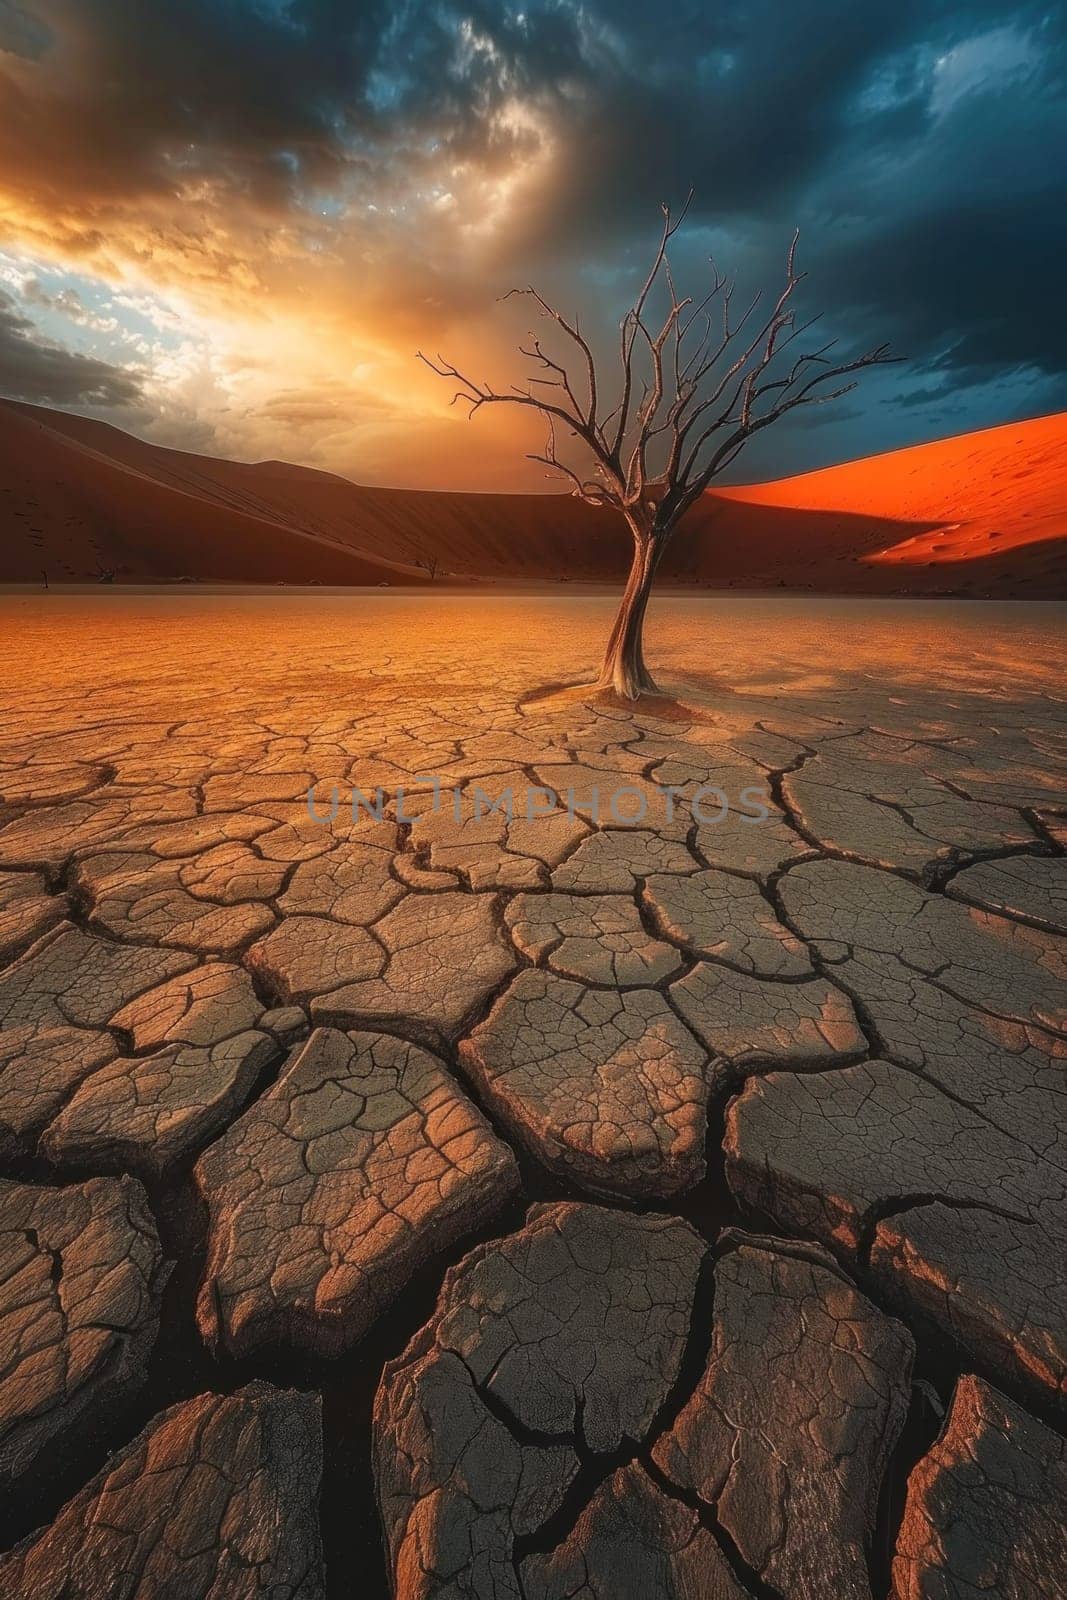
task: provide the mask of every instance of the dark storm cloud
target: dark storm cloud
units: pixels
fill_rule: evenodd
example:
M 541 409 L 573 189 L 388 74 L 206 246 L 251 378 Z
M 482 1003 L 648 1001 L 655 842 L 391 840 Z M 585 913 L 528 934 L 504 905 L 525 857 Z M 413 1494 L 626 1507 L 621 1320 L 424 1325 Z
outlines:
M 32 322 L 20 314 L 12 296 L 0 289 L 0 395 L 24 401 L 62 406 L 87 405 L 105 407 L 117 407 L 131 404 L 141 397 L 141 384 L 135 375 L 102 361 L 67 350 L 39 339 Z
M 0 152 L 6 164 L 20 157 L 28 181 L 50 182 L 88 198 L 101 194 L 176 191 L 179 180 L 199 176 L 231 182 L 236 198 L 254 191 L 275 196 L 290 190 L 296 169 L 316 176 L 333 174 L 343 154 L 336 130 L 339 96 L 359 93 L 363 43 L 381 33 L 386 6 L 362 3 L 358 21 L 324 38 L 323 27 L 249 4 L 186 0 L 180 4 L 146 0 L 39 0 L 34 9 L 40 23 L 77 53 L 78 66 L 59 96 L 37 97 L 35 81 L 24 78 L 10 88 L 6 114 L 0 113 Z
M 30 12 L 7 7 L 23 33 L 83 40 L 85 56 L 81 77 L 50 110 L 78 135 L 64 152 L 80 182 L 153 187 L 190 173 L 224 177 L 241 188 L 296 192 L 307 180 L 329 180 L 346 167 L 417 161 L 424 141 L 433 138 L 458 158 L 506 162 L 509 142 L 493 118 L 513 95 L 530 98 L 548 110 L 569 146 L 566 179 L 552 208 L 560 222 L 616 229 L 690 176 L 718 210 L 781 191 L 832 144 L 838 101 L 861 67 L 901 37 L 909 5 L 826 0 L 802 7 L 761 0 L 711 10 L 702 4 L 588 6 L 532 0 L 529 5 L 372 0 L 181 0 L 39 0 Z M 34 106 L 36 127 L 12 116 L 29 168 L 59 166 L 60 150 L 51 139 L 33 148 L 48 105 Z M 32 89 L 22 87 L 25 108 L 33 106 Z
M 37 60 L 51 42 L 52 38 L 49 28 L 36 17 L 11 0 L 0 0 L 0 52 L 5 52 Z
M 822 281 L 835 303 L 850 304 L 856 326 L 869 325 L 875 319 L 900 349 L 925 358 L 934 369 L 953 370 L 960 379 L 983 383 L 998 372 L 1024 366 L 1048 373 L 1067 373 L 1067 319 L 1063 314 L 1063 262 L 1067 247 L 1067 217 L 1062 210 L 1036 210 L 1030 200 L 1006 195 L 993 204 L 963 206 L 899 219 L 874 233 L 861 245 L 826 263 Z
M 441 0 L 155 0 L 40 0 L 28 11 L 0 0 L 0 37 L 8 13 L 43 38 L 68 26 L 87 43 L 84 81 L 69 92 L 63 114 L 86 114 L 66 155 L 116 182 L 166 184 L 191 171 L 230 180 L 236 193 L 259 186 L 290 192 L 365 164 L 375 177 L 420 159 L 425 139 L 436 139 L 454 154 L 483 161 L 506 160 L 508 142 L 493 117 L 515 95 L 542 104 L 558 128 L 568 157 L 541 219 L 545 228 L 615 235 L 647 217 L 661 199 L 696 186 L 696 216 L 763 216 L 798 205 L 805 186 L 856 144 L 868 141 L 871 160 L 884 159 L 928 121 L 928 89 L 908 51 L 938 52 L 997 25 L 1042 26 L 1050 76 L 1057 14 L 1039 0 L 797 0 L 735 0 L 712 8 L 703 0 L 614 0 L 580 6 L 572 0 L 518 0 L 513 4 Z M 879 114 L 857 118 L 857 101 L 881 71 L 888 101 Z
M 1062 264 L 1067 243 L 1067 14 L 1039 3 L 817 0 L 785 7 L 777 0 L 752 0 L 747 5 L 604 8 L 621 43 L 610 70 L 595 77 L 566 186 L 546 223 L 559 247 L 575 229 L 587 249 L 600 237 L 624 243 L 642 228 L 646 239 L 656 202 L 695 189 L 690 216 L 723 234 L 753 282 L 777 283 L 789 227 L 799 222 L 813 306 L 828 308 L 833 330 L 862 345 L 890 337 L 914 364 L 932 364 L 964 386 L 1025 365 L 1043 373 L 1067 373 L 1067 320 L 1062 313 Z
M 983 383 L 1019 367 L 1048 375 L 1067 375 L 1067 321 L 1062 312 L 1062 264 L 1067 246 L 1067 98 L 1063 91 L 1063 51 L 1049 30 L 1044 33 L 1040 57 L 997 92 L 971 92 L 918 135 L 902 141 L 900 169 L 875 184 L 855 234 L 824 239 L 819 278 L 832 303 L 845 308 L 852 324 L 860 326 L 874 318 L 901 349 L 959 385 Z
M 365 179 L 368 196 L 424 161 L 429 141 L 463 159 L 507 161 L 509 139 L 490 129 L 492 114 L 514 93 L 536 92 L 557 100 L 566 81 L 588 76 L 574 15 L 564 6 L 533 4 L 524 20 L 490 7 L 375 0 L 134 0 L 35 0 L 32 12 L 18 12 L 21 33 L 67 41 L 80 56 L 78 71 L 57 95 L 39 96 L 26 78 L 5 90 L 8 105 L 0 108 L 0 153 L 10 178 L 16 156 L 28 179 L 83 193 L 164 192 L 197 177 L 228 184 L 234 198 L 297 203 L 311 186 Z

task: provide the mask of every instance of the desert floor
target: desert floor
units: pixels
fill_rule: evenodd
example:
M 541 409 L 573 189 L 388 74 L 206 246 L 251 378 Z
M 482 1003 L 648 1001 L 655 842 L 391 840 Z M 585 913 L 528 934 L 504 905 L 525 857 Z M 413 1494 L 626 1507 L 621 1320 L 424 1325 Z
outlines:
M 614 603 L 608 594 L 170 592 L 0 595 L 0 1330 L 0 1485 L 6 1510 L 4 1596 L 229 1596 L 581 1600 L 1059 1595 L 1067 1565 L 1065 979 L 1064 608 L 1036 604 L 661 597 L 650 615 L 648 657 L 674 697 L 625 709 L 565 689 L 593 669 Z M 382 796 L 382 817 L 351 814 L 352 789 Z M 476 815 L 475 785 L 514 807 Z

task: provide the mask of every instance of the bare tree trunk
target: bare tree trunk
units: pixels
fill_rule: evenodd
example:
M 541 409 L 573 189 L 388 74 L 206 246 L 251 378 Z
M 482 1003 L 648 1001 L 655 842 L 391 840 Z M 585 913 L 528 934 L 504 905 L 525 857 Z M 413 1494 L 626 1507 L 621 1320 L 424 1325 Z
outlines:
M 624 699 L 635 700 L 643 693 L 658 693 L 658 687 L 645 664 L 643 654 L 643 628 L 646 609 L 662 547 L 651 529 L 631 525 L 634 541 L 634 554 L 625 590 L 609 636 L 597 687 L 614 689 Z

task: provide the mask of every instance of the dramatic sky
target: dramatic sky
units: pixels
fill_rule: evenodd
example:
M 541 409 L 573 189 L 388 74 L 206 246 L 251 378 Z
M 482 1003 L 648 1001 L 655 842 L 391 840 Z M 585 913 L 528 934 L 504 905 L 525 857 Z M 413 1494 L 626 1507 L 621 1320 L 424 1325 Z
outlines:
M 252 459 L 284 456 L 372 482 L 477 487 L 541 487 L 544 473 L 521 458 L 542 442 L 521 417 L 483 414 L 471 423 L 448 409 L 449 390 L 413 360 L 421 346 L 504 383 L 530 313 L 496 298 L 512 284 L 535 282 L 606 344 L 654 243 L 661 201 L 696 195 L 675 259 L 680 283 L 697 285 L 712 254 L 741 286 L 776 285 L 790 233 L 799 224 L 808 308 L 821 310 L 845 352 L 889 338 L 907 361 L 872 375 L 854 395 L 765 434 L 732 477 L 767 476 L 1067 406 L 1067 330 L 1062 285 L 1067 246 L 1067 9 L 1038 0 L 515 0 L 0 0 L 0 393 L 105 417 L 161 443 Z

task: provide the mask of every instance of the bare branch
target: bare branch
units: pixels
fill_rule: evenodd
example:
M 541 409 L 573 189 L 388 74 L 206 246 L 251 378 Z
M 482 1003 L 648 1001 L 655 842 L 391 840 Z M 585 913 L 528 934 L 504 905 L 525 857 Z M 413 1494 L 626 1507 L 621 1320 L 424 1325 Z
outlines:
M 548 417 L 548 436 L 544 453 L 528 453 L 527 458 L 545 465 L 551 469 L 547 476 L 560 476 L 573 484 L 572 494 L 596 504 L 610 503 L 610 497 L 606 488 L 589 480 L 584 480 L 571 468 L 559 459 L 556 447 L 555 420 Z
M 515 404 L 529 407 L 565 423 L 590 449 L 598 459 L 606 459 L 606 453 L 599 438 L 579 411 L 569 411 L 565 406 L 539 398 L 523 390 L 507 393 L 497 392 L 488 385 L 480 385 L 438 354 L 436 362 L 419 350 L 416 357 L 439 376 L 456 380 L 461 386 L 454 395 L 451 404 L 459 400 L 465 401 L 469 406 L 468 418 L 486 404 Z
M 588 390 L 588 406 L 583 419 L 592 432 L 597 430 L 597 377 L 594 357 L 591 348 L 581 333 L 576 318 L 573 326 L 532 287 L 510 289 L 501 299 L 505 301 L 514 296 L 530 296 L 541 310 L 542 315 L 553 320 L 577 346 L 585 358 Z M 577 410 L 579 403 L 571 396 Z
M 659 243 L 652 265 L 635 302 L 625 316 L 621 325 L 623 381 L 623 393 L 611 448 L 612 455 L 618 460 L 629 422 L 629 411 L 633 385 L 632 360 L 637 333 L 641 325 L 645 305 L 664 263 L 669 242 L 684 220 L 693 198 L 693 191 L 691 187 L 679 215 L 672 221 L 669 205 L 661 205 L 664 222 Z
M 518 350 L 534 369 L 524 384 L 502 392 L 476 381 L 441 357 L 418 356 L 434 373 L 457 384 L 452 403 L 464 402 L 470 417 L 484 405 L 509 404 L 535 409 L 549 426 L 545 449 L 529 456 L 571 485 L 571 493 L 595 505 L 612 505 L 661 548 L 680 519 L 719 473 L 736 459 L 750 438 L 800 406 L 823 404 L 851 391 L 861 371 L 890 360 L 885 344 L 850 360 L 834 361 L 834 341 L 792 354 L 817 317 L 798 323 L 792 297 L 805 276 L 796 266 L 799 232 L 794 233 L 787 252 L 785 278 L 773 306 L 753 333 L 749 331 L 762 297 L 756 293 L 737 322 L 733 321 L 733 283 L 709 260 L 710 281 L 698 297 L 680 293 L 669 256 L 669 245 L 688 212 L 692 191 L 677 216 L 664 204 L 659 238 L 649 271 L 619 325 L 618 401 L 601 417 L 601 390 L 593 348 L 575 319 L 569 321 L 532 286 L 511 290 L 503 298 L 527 296 L 578 353 L 585 377 L 575 382 L 566 357 L 553 353 L 532 332 Z M 591 460 L 594 475 L 559 458 L 557 423 Z M 667 301 L 662 319 L 649 315 L 654 295 Z M 657 477 L 651 456 L 667 441 Z

